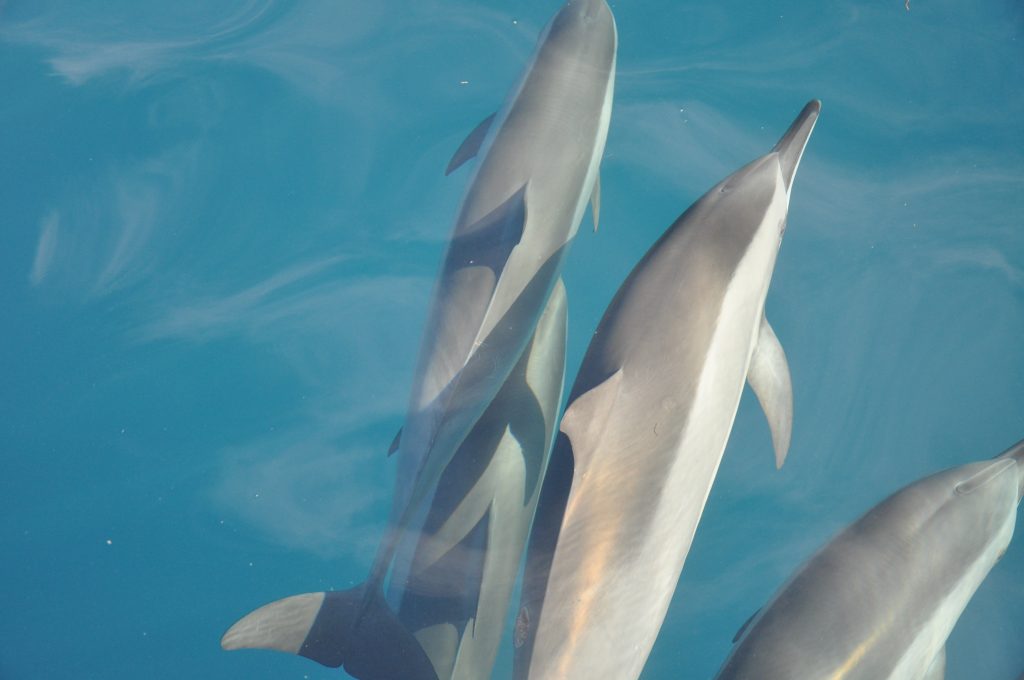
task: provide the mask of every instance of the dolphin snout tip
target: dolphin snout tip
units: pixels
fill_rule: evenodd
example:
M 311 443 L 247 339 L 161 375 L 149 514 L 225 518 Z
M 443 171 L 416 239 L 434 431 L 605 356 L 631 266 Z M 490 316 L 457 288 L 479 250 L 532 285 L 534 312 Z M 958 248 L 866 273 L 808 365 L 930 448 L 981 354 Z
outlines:
M 1024 440 L 1021 440 L 1002 453 L 996 458 L 1008 458 L 1013 460 L 1017 464 L 1018 486 L 1018 504 L 1024 497 Z
M 582 17 L 587 20 L 593 20 L 605 15 L 610 15 L 611 12 L 606 0 L 568 0 L 567 7 L 574 9 L 581 13 Z
M 800 115 L 799 118 L 803 119 L 812 118 L 817 118 L 821 111 L 822 103 L 820 99 L 815 98 L 808 101 Z

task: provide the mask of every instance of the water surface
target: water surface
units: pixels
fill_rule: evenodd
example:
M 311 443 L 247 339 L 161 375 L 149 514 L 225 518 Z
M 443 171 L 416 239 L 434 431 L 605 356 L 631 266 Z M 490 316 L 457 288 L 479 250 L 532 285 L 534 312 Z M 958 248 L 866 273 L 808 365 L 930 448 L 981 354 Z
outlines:
M 393 466 L 383 456 L 404 415 L 427 300 L 468 172 L 445 178 L 442 170 L 466 133 L 500 105 L 557 1 L 442 0 L 181 2 L 10 0 L 0 4 L 0 210 L 5 246 L 0 253 L 0 305 L 6 316 L 0 347 L 0 498 L 0 678 L 332 678 L 344 675 L 302 659 L 265 652 L 222 652 L 218 640 L 226 627 L 254 606 L 294 593 L 348 587 L 364 578 L 386 517 Z M 1024 436 L 1024 13 L 1017 0 L 876 2 L 652 2 L 612 3 L 620 31 L 617 95 L 602 176 L 602 217 L 597 235 L 586 220 L 567 262 L 571 378 L 604 307 L 631 267 L 675 217 L 714 182 L 771 147 L 808 98 L 823 99 L 822 115 L 798 176 L 766 312 L 789 356 L 795 391 L 794 441 L 784 470 L 775 472 L 768 430 L 751 394 L 747 394 L 672 607 L 643 678 L 710 678 L 725 658 L 734 632 L 816 548 L 885 495 L 933 471 L 995 454 Z M 977 593 L 948 642 L 948 677 L 1003 680 L 1024 670 L 1024 541 L 1019 537 Z M 494 677 L 508 679 L 511 654 L 507 643 Z

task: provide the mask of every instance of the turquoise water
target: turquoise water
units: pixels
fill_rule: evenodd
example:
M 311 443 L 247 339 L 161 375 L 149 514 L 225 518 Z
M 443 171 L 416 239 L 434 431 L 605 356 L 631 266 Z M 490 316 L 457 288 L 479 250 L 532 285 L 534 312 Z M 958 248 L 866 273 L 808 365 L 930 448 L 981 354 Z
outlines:
M 347 587 L 364 579 L 387 515 L 394 464 L 383 456 L 403 418 L 430 291 L 468 173 L 442 174 L 464 135 L 501 103 L 558 3 L 551 0 L 456 2 L 92 2 L 0 1 L 0 211 L 6 244 L 0 253 L 0 305 L 6 316 L 0 349 L 0 499 L 0 678 L 326 678 L 344 675 L 300 658 L 266 652 L 222 652 L 218 642 L 225 628 L 256 605 L 293 593 Z M 676 216 L 717 180 L 770 148 L 808 98 L 821 98 L 824 109 L 798 174 L 766 311 L 789 357 L 795 396 L 794 440 L 785 468 L 775 472 L 767 427 L 752 395 L 745 394 L 724 461 L 644 679 L 711 677 L 725 658 L 736 630 L 819 545 L 892 491 L 933 471 L 994 455 L 1024 435 L 1024 8 L 1017 0 L 877 2 L 657 2 L 612 4 L 620 30 L 616 98 L 603 172 L 600 232 L 585 219 L 564 269 L 570 308 L 569 382 L 605 305 L 633 265 Z M 970 603 L 948 643 L 948 678 L 1014 678 L 1024 670 L 1024 541 L 1019 536 Z M 511 647 L 505 644 L 494 677 L 509 678 Z

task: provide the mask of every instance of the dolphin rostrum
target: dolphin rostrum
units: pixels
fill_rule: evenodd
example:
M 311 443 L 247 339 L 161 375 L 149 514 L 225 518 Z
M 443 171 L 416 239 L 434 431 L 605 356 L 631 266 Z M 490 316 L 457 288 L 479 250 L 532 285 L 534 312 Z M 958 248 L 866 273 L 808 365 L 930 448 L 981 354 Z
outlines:
M 382 590 L 401 534 L 422 521 L 446 466 L 506 380 L 528 344 L 558 276 L 565 253 L 592 196 L 596 206 L 599 164 L 604 150 L 612 103 L 617 37 L 614 21 L 605 0 L 569 0 L 546 26 L 528 68 L 499 111 L 479 125 L 455 153 L 449 172 L 476 155 L 480 157 L 462 202 L 434 292 L 406 418 L 398 447 L 398 468 L 389 522 L 366 583 L 342 593 L 303 595 L 302 612 L 258 610 L 262 617 L 292 616 L 279 640 L 231 635 L 231 648 L 261 646 L 299 653 L 330 666 L 343 664 L 353 676 L 373 668 L 374 659 L 386 648 L 381 636 L 391 639 L 390 664 L 406 650 L 416 666 L 373 677 L 432 678 L 427 660 L 410 634 L 397 643 L 404 630 L 384 601 Z M 320 635 L 318 644 L 310 645 L 303 633 Z
M 751 383 L 771 426 L 777 466 L 782 464 L 789 446 L 792 394 L 784 351 L 764 317 L 764 304 L 786 220 L 791 188 L 801 156 L 818 116 L 820 103 L 810 101 L 772 151 L 720 182 L 682 214 L 630 273 L 603 316 L 576 378 L 547 473 L 530 542 L 516 634 L 516 677 L 543 679 L 638 678 L 660 628 L 721 459 L 746 381 Z
M 758 679 L 763 680 L 838 678 L 845 680 L 878 680 L 891 679 L 942 680 L 945 664 L 945 642 L 972 595 L 1007 548 L 1014 532 L 1017 510 L 1024 491 L 1024 444 L 1023 440 L 996 458 L 946 470 L 910 484 L 875 506 L 808 560 L 740 632 L 738 643 L 716 677 L 722 680 Z
M 567 307 L 564 287 L 558 283 L 538 324 L 534 339 L 491 405 L 478 422 L 446 470 L 420 533 L 408 533 L 397 550 L 388 593 L 403 625 L 416 636 L 441 679 L 474 680 L 490 677 L 499 646 L 513 589 L 556 426 L 564 377 Z

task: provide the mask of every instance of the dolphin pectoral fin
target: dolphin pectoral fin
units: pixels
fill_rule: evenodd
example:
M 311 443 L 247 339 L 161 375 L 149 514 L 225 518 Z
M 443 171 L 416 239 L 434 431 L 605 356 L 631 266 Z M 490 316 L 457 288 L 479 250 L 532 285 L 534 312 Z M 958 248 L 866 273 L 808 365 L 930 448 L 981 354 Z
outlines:
M 450 174 L 466 162 L 476 156 L 495 118 L 496 114 L 491 114 L 477 125 L 464 140 L 451 159 L 445 171 L 446 176 Z
M 779 161 L 787 191 L 791 188 L 798 166 L 807 143 L 815 125 L 820 112 L 821 104 L 819 100 L 809 101 L 773 149 L 779 156 Z
M 601 383 L 578 397 L 571 403 L 562 418 L 560 429 L 568 438 L 572 446 L 577 471 L 585 468 L 589 454 L 597 448 L 609 415 L 618 396 L 623 374 L 621 367 Z
M 735 644 L 742 636 L 745 632 L 750 626 L 750 625 L 760 612 L 762 608 L 759 608 L 746 620 L 738 630 L 732 639 L 732 643 Z
M 399 449 L 400 445 L 403 428 L 399 428 L 396 434 L 391 443 L 387 454 L 389 457 L 395 453 Z
M 365 584 L 345 591 L 310 593 L 285 598 L 260 607 L 235 623 L 222 637 L 221 646 L 226 650 L 249 648 L 271 649 L 301 655 L 329 667 L 342 667 L 355 678 L 381 680 L 388 679 L 437 680 L 437 676 L 420 644 L 400 623 L 379 592 L 366 599 Z
M 791 440 L 793 400 L 791 379 L 785 353 L 775 334 L 766 318 L 762 317 L 758 339 L 753 353 L 748 371 L 747 380 L 758 399 L 766 416 L 771 431 L 777 468 L 781 468 L 785 460 Z
M 478 265 L 490 267 L 498 279 L 513 249 L 522 239 L 527 217 L 527 183 L 495 209 L 475 223 L 463 233 L 453 238 L 450 244 L 449 256 L 464 265 Z
M 939 651 L 921 680 L 944 680 L 946 663 L 946 651 L 944 646 Z
M 599 173 L 595 181 L 591 197 L 592 214 L 593 222 L 593 229 L 595 233 L 598 231 L 600 208 L 600 176 Z

